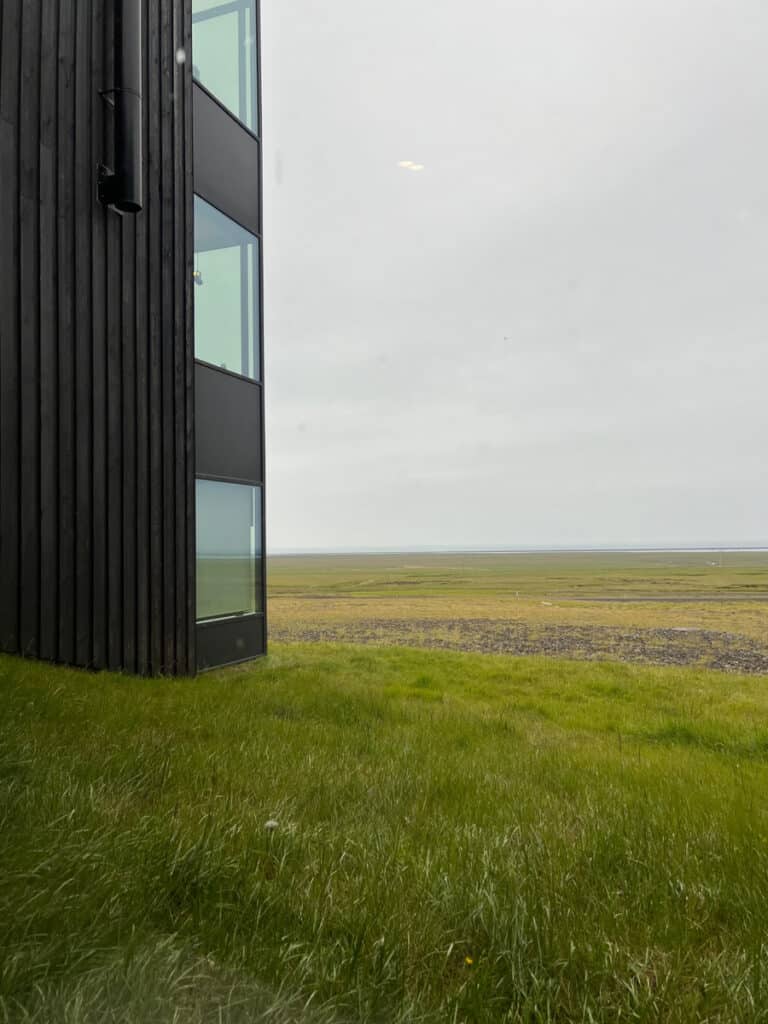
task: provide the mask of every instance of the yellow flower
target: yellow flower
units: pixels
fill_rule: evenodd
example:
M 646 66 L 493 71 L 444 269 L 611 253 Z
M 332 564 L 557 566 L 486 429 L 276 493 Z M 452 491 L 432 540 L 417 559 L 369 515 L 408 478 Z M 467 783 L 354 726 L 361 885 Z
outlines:
M 472 966 L 474 962 L 473 958 L 469 956 L 465 956 L 465 964 L 468 966 Z

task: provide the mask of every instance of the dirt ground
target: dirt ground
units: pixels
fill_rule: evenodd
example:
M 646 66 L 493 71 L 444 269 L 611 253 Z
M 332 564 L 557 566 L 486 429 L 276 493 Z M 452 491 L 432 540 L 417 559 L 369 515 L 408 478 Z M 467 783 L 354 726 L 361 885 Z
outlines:
M 276 641 L 299 642 L 343 642 L 364 644 L 410 646 L 518 655 L 534 655 L 591 660 L 615 660 L 647 664 L 700 666 L 730 672 L 768 674 L 768 643 L 740 634 L 690 627 L 650 628 L 628 628 L 624 626 L 545 624 L 482 618 L 437 619 L 423 618 L 396 619 L 374 618 L 342 622 L 324 622 L 315 626 L 296 623 L 270 626 L 270 638 Z

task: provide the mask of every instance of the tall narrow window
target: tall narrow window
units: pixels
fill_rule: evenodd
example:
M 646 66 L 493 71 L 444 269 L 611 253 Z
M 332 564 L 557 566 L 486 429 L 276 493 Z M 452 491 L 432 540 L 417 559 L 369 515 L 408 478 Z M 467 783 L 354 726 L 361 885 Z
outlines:
M 195 264 L 194 275 L 195 358 L 254 380 L 260 377 L 260 307 L 259 284 L 260 280 L 259 243 L 257 238 L 196 195 L 194 203 Z
M 199 479 L 196 484 L 197 500 L 197 619 L 202 620 L 228 617 L 262 611 L 261 487 Z
M 192 0 L 193 36 L 193 73 L 196 79 L 214 95 L 252 131 L 258 133 L 258 106 L 257 31 L 255 0 Z

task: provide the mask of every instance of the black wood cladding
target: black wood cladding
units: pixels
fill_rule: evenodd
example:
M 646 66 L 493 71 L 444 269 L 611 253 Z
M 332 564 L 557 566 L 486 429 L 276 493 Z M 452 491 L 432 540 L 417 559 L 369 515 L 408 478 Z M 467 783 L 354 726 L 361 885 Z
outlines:
M 83 0 L 0 0 L 0 649 L 74 664 L 149 674 L 181 674 L 195 671 L 193 345 L 191 324 L 192 218 L 192 64 L 177 61 L 177 51 L 192 48 L 189 0 L 144 0 L 144 212 L 123 217 L 96 202 L 96 168 L 110 159 L 112 42 L 111 5 Z

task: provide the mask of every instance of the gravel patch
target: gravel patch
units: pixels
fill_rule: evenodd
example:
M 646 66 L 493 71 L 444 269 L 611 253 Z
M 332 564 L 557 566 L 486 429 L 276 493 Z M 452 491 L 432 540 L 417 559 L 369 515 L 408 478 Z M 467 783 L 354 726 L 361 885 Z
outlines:
M 738 634 L 691 628 L 631 629 L 609 626 L 533 625 L 520 621 L 502 621 L 490 619 L 410 619 L 404 620 L 373 619 L 365 621 L 330 625 L 319 628 L 295 627 L 270 627 L 270 638 L 279 642 L 343 642 L 384 646 L 405 646 L 517 655 L 536 655 L 587 660 L 608 660 L 661 665 L 696 666 L 737 673 L 768 674 L 768 645 Z

